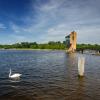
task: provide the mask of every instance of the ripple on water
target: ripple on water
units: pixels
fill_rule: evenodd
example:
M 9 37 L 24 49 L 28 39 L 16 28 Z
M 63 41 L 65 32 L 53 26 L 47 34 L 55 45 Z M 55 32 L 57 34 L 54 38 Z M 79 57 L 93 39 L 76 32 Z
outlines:
M 0 100 L 57 100 L 99 100 L 100 98 L 100 65 L 100 60 L 99 62 L 100 57 L 92 55 L 71 54 L 67 54 L 63 51 L 25 51 L 7 50 L 3 50 L 5 51 L 0 51 Z M 82 80 L 77 77 L 77 59 L 79 56 L 83 56 L 86 58 L 85 67 L 85 76 Z M 18 80 L 13 80 L 8 78 L 9 70 L 10 66 L 12 69 L 12 73 L 18 72 L 22 74 L 21 78 Z

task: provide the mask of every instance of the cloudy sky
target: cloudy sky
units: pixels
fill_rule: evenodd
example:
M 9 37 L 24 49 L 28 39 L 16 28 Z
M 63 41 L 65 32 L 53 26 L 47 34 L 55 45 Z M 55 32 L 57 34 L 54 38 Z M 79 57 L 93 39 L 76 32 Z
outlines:
M 65 37 L 65 35 L 68 35 L 71 31 L 75 30 L 78 34 L 78 43 L 96 43 L 100 44 L 100 0 L 0 0 L 0 44 L 10 44 L 18 42 L 26 41 L 30 42 L 34 42 L 35 41 L 39 43 L 44 43 L 50 41 L 64 41 Z

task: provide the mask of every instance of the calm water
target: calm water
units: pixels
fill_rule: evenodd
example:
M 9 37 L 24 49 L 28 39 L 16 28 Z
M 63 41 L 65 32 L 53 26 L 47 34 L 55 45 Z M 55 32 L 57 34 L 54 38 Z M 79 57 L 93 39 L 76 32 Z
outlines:
M 0 53 L 0 100 L 100 100 L 100 56 L 90 55 L 72 54 L 68 55 L 63 51 L 27 51 L 5 50 L 1 50 Z M 86 58 L 85 67 L 85 76 L 82 80 L 77 77 L 77 62 L 78 56 L 83 56 Z M 17 72 L 22 74 L 22 77 L 18 80 L 12 80 L 8 78 L 9 70 L 11 66 L 13 73 Z

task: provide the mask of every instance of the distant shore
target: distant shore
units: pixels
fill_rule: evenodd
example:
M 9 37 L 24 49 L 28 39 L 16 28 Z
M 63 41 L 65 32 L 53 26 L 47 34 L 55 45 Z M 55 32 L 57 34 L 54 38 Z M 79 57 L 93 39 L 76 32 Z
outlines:
M 26 51 L 24 50 L 29 51 L 27 50 L 32 51 L 36 51 L 34 50 L 39 51 L 67 51 L 64 49 L 37 49 L 25 48 L 16 48 L 4 49 L 3 48 L 1 49 L 0 50 L 19 50 L 20 51 L 21 50 Z M 84 53 L 77 51 L 76 52 L 76 53 L 87 54 L 100 56 L 100 53 L 94 52 L 91 53 L 90 51 L 92 50 L 88 50 L 88 52 L 84 52 Z M 94 49 L 94 51 L 95 51 L 95 50 Z
M 40 43 L 32 42 L 24 42 L 12 44 L 7 44 L 9 45 L 5 44 L 5 45 L 0 44 L 0 48 L 3 49 L 4 49 L 11 50 L 9 49 L 13 50 L 15 49 L 16 50 L 65 50 L 69 48 L 66 43 L 66 41 L 60 42 L 62 41 L 53 42 L 55 41 L 49 41 L 48 43 L 38 44 Z M 86 50 L 95 50 L 99 52 L 100 52 L 100 44 L 78 44 L 76 45 L 77 49 L 75 50 L 83 52 Z
M 25 48 L 20 48 L 16 49 L 18 48 L 14 48 L 12 49 L 0 49 L 1 50 L 38 50 L 49 51 L 53 51 L 57 50 L 62 51 L 66 51 L 62 49 L 37 49 Z

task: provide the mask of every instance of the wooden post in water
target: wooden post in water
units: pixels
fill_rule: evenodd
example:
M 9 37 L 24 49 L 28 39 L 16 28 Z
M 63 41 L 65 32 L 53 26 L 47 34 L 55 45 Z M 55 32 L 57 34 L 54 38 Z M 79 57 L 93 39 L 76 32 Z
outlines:
M 83 57 L 79 57 L 78 60 L 78 75 L 79 77 L 83 77 L 84 75 L 84 70 L 85 58 Z

